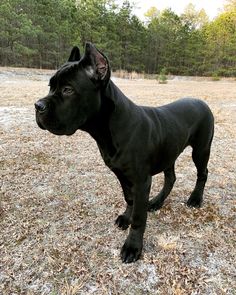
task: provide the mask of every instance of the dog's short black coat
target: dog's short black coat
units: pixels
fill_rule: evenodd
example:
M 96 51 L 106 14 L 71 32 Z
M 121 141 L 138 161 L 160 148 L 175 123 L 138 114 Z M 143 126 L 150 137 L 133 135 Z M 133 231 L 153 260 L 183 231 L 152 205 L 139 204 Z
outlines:
M 123 231 L 131 225 L 128 236 L 121 250 L 122 261 L 127 263 L 135 261 L 139 258 L 142 250 L 144 233 L 148 210 L 153 211 L 161 208 L 172 188 L 176 179 L 174 169 L 175 162 L 180 153 L 188 146 L 192 146 L 192 157 L 197 169 L 197 179 L 195 187 L 186 204 L 191 207 L 200 207 L 203 199 L 203 192 L 208 173 L 207 166 L 214 129 L 214 118 L 208 106 L 202 100 L 187 98 L 159 107 L 150 107 L 138 106 L 128 99 L 114 84 L 110 79 L 110 70 L 108 61 L 104 54 L 97 50 L 90 42 L 85 45 L 85 53 L 81 59 L 78 47 L 74 47 L 67 63 L 60 68 L 50 80 L 50 91 L 48 95 L 35 103 L 36 113 L 36 121 L 40 127 L 58 135 L 71 135 L 78 129 L 86 131 L 96 140 L 102 156 L 106 164 L 115 174 L 120 182 L 127 205 L 125 212 L 117 218 L 116 223 Z M 152 176 L 163 171 L 165 176 L 163 188 L 157 196 L 148 202 Z

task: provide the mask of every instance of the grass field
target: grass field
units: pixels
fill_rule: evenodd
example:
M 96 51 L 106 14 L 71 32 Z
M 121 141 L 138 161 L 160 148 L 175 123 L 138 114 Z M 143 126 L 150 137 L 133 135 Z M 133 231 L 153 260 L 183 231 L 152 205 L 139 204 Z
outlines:
M 187 148 L 177 161 L 176 168 L 177 181 L 163 208 L 159 211 L 148 215 L 148 219 L 142 259 L 133 264 L 127 265 L 121 263 L 119 254 L 127 233 L 121 231 L 114 225 L 114 221 L 119 213 L 123 212 L 124 202 L 121 189 L 115 177 L 103 163 L 95 142 L 86 134 L 79 131 L 71 137 L 58 137 L 39 129 L 35 123 L 33 102 L 48 93 L 48 81 L 51 71 L 0 68 L 0 249 L 0 294 L 6 295 L 21 294 L 80 295 L 89 294 L 111 294 L 132 295 L 151 294 L 172 295 L 195 294 L 205 295 L 236 294 L 236 126 L 236 82 L 226 80 L 217 82 L 205 81 L 183 81 L 173 80 L 162 86 L 154 80 L 132 80 L 114 79 L 116 83 L 128 97 L 138 104 L 156 106 L 171 102 L 180 97 L 189 96 L 202 98 L 210 105 L 215 117 L 215 134 L 209 166 L 209 176 L 205 191 L 204 205 L 201 209 L 188 209 L 185 203 L 195 184 L 196 172 L 191 159 L 191 149 Z M 152 196 L 160 190 L 163 179 L 162 175 L 153 177 Z

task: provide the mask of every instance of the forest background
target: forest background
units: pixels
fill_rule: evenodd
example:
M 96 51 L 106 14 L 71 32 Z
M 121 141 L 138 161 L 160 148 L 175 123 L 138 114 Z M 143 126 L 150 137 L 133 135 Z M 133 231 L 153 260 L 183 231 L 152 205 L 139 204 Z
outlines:
M 83 48 L 85 41 L 91 41 L 110 58 L 112 70 L 135 71 L 139 73 L 156 74 L 164 71 L 169 74 L 178 75 L 221 76 L 231 77 L 236 75 L 236 0 L 227 0 L 224 9 L 211 21 L 204 10 L 197 10 L 193 4 L 189 4 L 180 16 L 170 9 L 160 11 L 153 6 L 145 13 L 145 20 L 140 20 L 134 13 L 134 4 L 130 1 L 124 1 L 102 0 L 1 0 L 0 7 L 0 66 L 11 66 L 55 69 L 65 62 L 73 45 L 77 45 Z

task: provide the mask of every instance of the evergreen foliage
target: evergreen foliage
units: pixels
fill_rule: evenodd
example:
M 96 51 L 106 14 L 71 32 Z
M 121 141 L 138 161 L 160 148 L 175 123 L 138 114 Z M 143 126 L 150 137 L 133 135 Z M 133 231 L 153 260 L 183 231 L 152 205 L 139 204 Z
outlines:
M 228 0 L 224 10 L 214 20 L 210 22 L 204 10 L 197 11 L 192 4 L 188 5 L 182 15 L 178 16 L 170 8 L 162 11 L 152 7 L 146 13 L 146 19 L 144 23 L 133 14 L 134 8 L 130 1 L 124 0 L 122 5 L 118 5 L 118 1 L 110 0 L 0 0 L 0 66 L 18 66 L 44 68 L 58 68 L 64 61 L 73 45 L 84 46 L 85 41 L 91 41 L 107 54 L 112 63 L 113 70 L 123 69 L 129 71 L 144 72 L 150 74 L 159 74 L 164 67 L 167 73 L 182 75 L 201 75 L 236 76 L 236 0 Z

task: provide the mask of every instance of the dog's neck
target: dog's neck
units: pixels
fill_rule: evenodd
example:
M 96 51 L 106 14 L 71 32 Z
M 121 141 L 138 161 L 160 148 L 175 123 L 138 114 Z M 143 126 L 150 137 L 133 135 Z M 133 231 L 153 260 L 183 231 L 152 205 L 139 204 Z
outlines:
M 119 102 L 118 95 L 118 88 L 114 85 L 112 81 L 109 81 L 106 87 L 101 90 L 101 106 L 99 112 L 90 119 L 81 129 L 87 132 L 94 138 L 97 143 L 101 153 L 103 156 L 103 150 L 106 154 L 108 151 L 111 157 L 116 153 L 116 149 L 114 143 L 112 139 L 111 131 L 109 127 L 110 117 L 111 119 L 112 114 L 115 110 L 116 106 Z
M 121 91 L 110 79 L 105 88 L 101 90 L 101 106 L 99 112 L 82 127 L 81 129 L 87 132 L 94 138 L 97 143 L 102 155 L 103 155 L 103 150 L 107 155 L 108 151 L 111 158 L 117 151 L 116 144 L 114 141 L 114 137 L 112 133 L 117 132 L 125 132 L 121 126 L 126 126 L 127 122 L 126 121 L 130 120 L 130 113 L 131 105 L 134 105 Z M 110 122 L 113 118 L 113 131 L 110 127 Z M 116 117 L 114 120 L 114 114 Z M 114 125 L 116 126 L 114 131 Z M 121 117 L 123 118 L 121 122 Z M 122 113 L 122 116 L 119 115 Z M 127 113 L 127 116 L 124 115 Z

